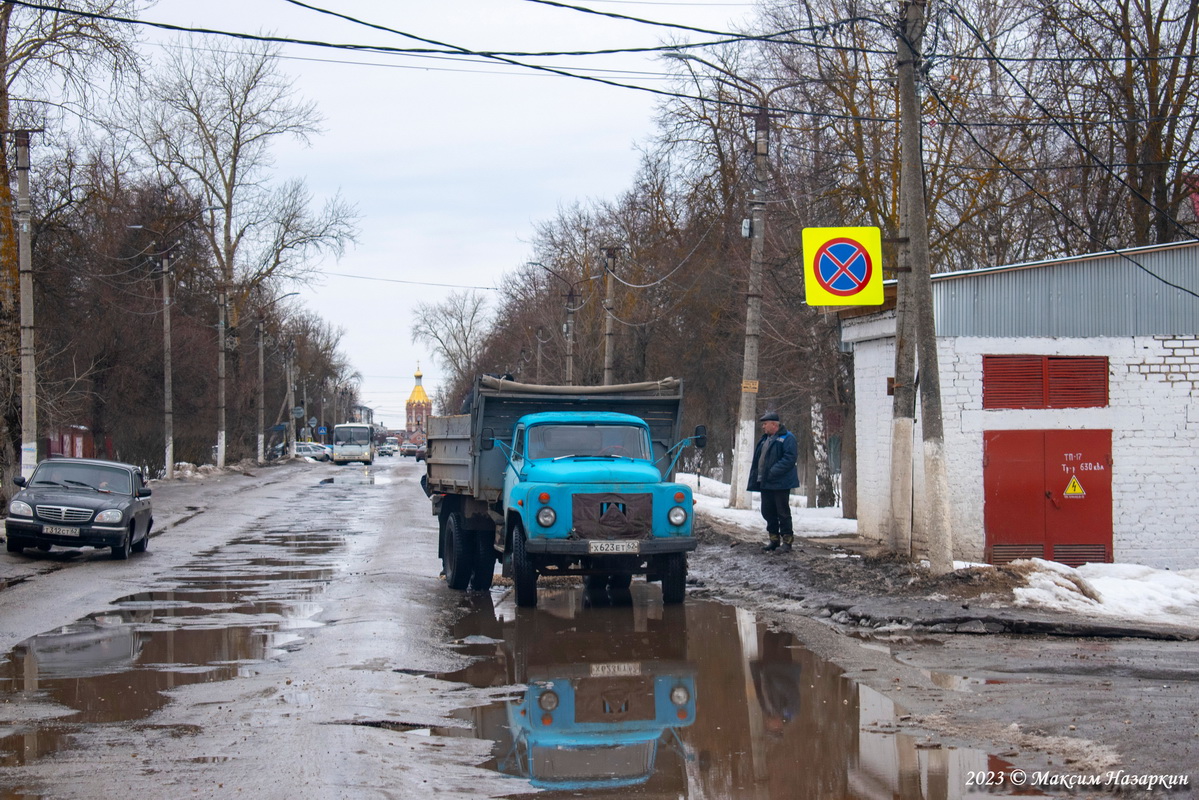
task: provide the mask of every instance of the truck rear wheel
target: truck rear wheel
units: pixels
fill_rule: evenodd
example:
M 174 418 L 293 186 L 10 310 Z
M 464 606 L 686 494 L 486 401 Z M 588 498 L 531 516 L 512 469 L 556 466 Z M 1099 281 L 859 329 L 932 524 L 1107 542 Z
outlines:
M 443 568 L 448 586 L 452 589 L 460 591 L 467 589 L 474 571 L 477 552 L 477 546 L 472 534 L 465 529 L 465 522 L 460 512 L 451 512 L 446 519 L 443 546 Z
M 512 531 L 512 569 L 516 600 L 516 606 L 521 607 L 535 607 L 537 602 L 536 584 L 537 580 L 537 572 L 531 558 L 526 549 L 526 540 L 523 527 L 518 521 Z
M 490 589 L 494 578 L 494 569 L 496 561 L 496 555 L 490 537 L 483 535 L 479 535 L 476 540 L 478 549 L 474 568 L 470 583 L 470 589 L 477 591 L 486 591 Z
M 685 553 L 670 553 L 663 558 L 661 576 L 663 603 L 668 604 L 676 604 L 684 602 L 687 567 Z

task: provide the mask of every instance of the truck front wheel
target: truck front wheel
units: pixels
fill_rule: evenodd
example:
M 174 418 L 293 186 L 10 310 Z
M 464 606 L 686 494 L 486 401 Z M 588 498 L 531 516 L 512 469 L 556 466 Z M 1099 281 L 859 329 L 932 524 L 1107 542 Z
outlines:
M 465 521 L 460 512 L 451 512 L 446 519 L 443 547 L 443 568 L 448 586 L 452 589 L 460 591 L 467 589 L 475 566 L 477 547 L 473 535 L 466 530 Z
M 663 558 L 661 571 L 662 595 L 664 604 L 676 604 L 684 602 L 687 567 L 685 553 L 670 553 Z
M 517 522 L 512 531 L 512 569 L 517 607 L 535 607 L 537 602 L 536 584 L 537 580 L 537 572 L 531 558 L 526 549 L 526 537 L 521 524 Z

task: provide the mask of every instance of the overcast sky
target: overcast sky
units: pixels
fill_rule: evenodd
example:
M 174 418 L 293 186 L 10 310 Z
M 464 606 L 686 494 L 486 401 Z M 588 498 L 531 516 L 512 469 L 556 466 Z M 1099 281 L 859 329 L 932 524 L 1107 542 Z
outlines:
M 496 287 L 502 274 L 529 260 L 533 227 L 574 202 L 614 197 L 631 186 L 639 157 L 634 147 L 652 136 L 656 96 L 479 60 L 367 54 L 287 44 L 283 66 L 304 98 L 315 101 L 324 117 L 324 133 L 307 148 L 281 143 L 277 150 L 278 178 L 304 177 L 317 202 L 338 191 L 361 212 L 360 242 L 339 261 L 323 263 L 324 281 L 301 292 L 301 300 L 344 331 L 343 348 L 363 377 L 362 401 L 376 410 L 376 421 L 401 428 L 418 361 L 431 396 L 442 374 L 430 353 L 410 342 L 410 312 L 417 302 L 438 303 L 453 289 L 444 285 Z M 666 41 L 710 41 L 710 36 L 601 17 L 523 0 L 326 0 L 314 3 L 364 21 L 472 50 L 551 51 L 655 46 Z M 420 43 L 276 0 L 160 0 L 142 19 L 199 27 L 335 42 L 410 47 Z M 741 25 L 754 11 L 749 2 L 637 2 L 633 0 L 580 0 L 577 5 L 651 20 L 722 30 Z M 540 59 L 540 63 L 665 89 L 664 68 L 654 54 Z M 204 41 L 217 48 L 230 46 L 227 39 L 211 36 Z M 172 38 L 148 32 L 153 42 L 169 42 Z

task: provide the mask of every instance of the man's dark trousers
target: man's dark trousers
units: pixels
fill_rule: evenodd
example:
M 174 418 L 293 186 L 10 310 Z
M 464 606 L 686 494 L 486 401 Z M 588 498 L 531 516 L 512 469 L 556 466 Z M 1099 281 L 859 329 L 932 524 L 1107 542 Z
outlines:
M 770 490 L 760 490 L 761 513 L 766 522 L 768 535 L 772 543 L 777 543 L 780 539 L 787 544 L 791 544 L 793 540 L 793 528 L 791 511 L 789 503 L 790 489 Z

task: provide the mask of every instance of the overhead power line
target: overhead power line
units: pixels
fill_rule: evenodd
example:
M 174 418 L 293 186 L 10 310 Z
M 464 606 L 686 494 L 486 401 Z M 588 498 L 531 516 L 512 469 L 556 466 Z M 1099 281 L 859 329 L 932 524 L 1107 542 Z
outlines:
M 347 278 L 381 282 L 449 288 L 470 289 L 493 291 L 498 291 L 497 287 L 427 282 L 366 276 L 326 271 L 321 274 Z

